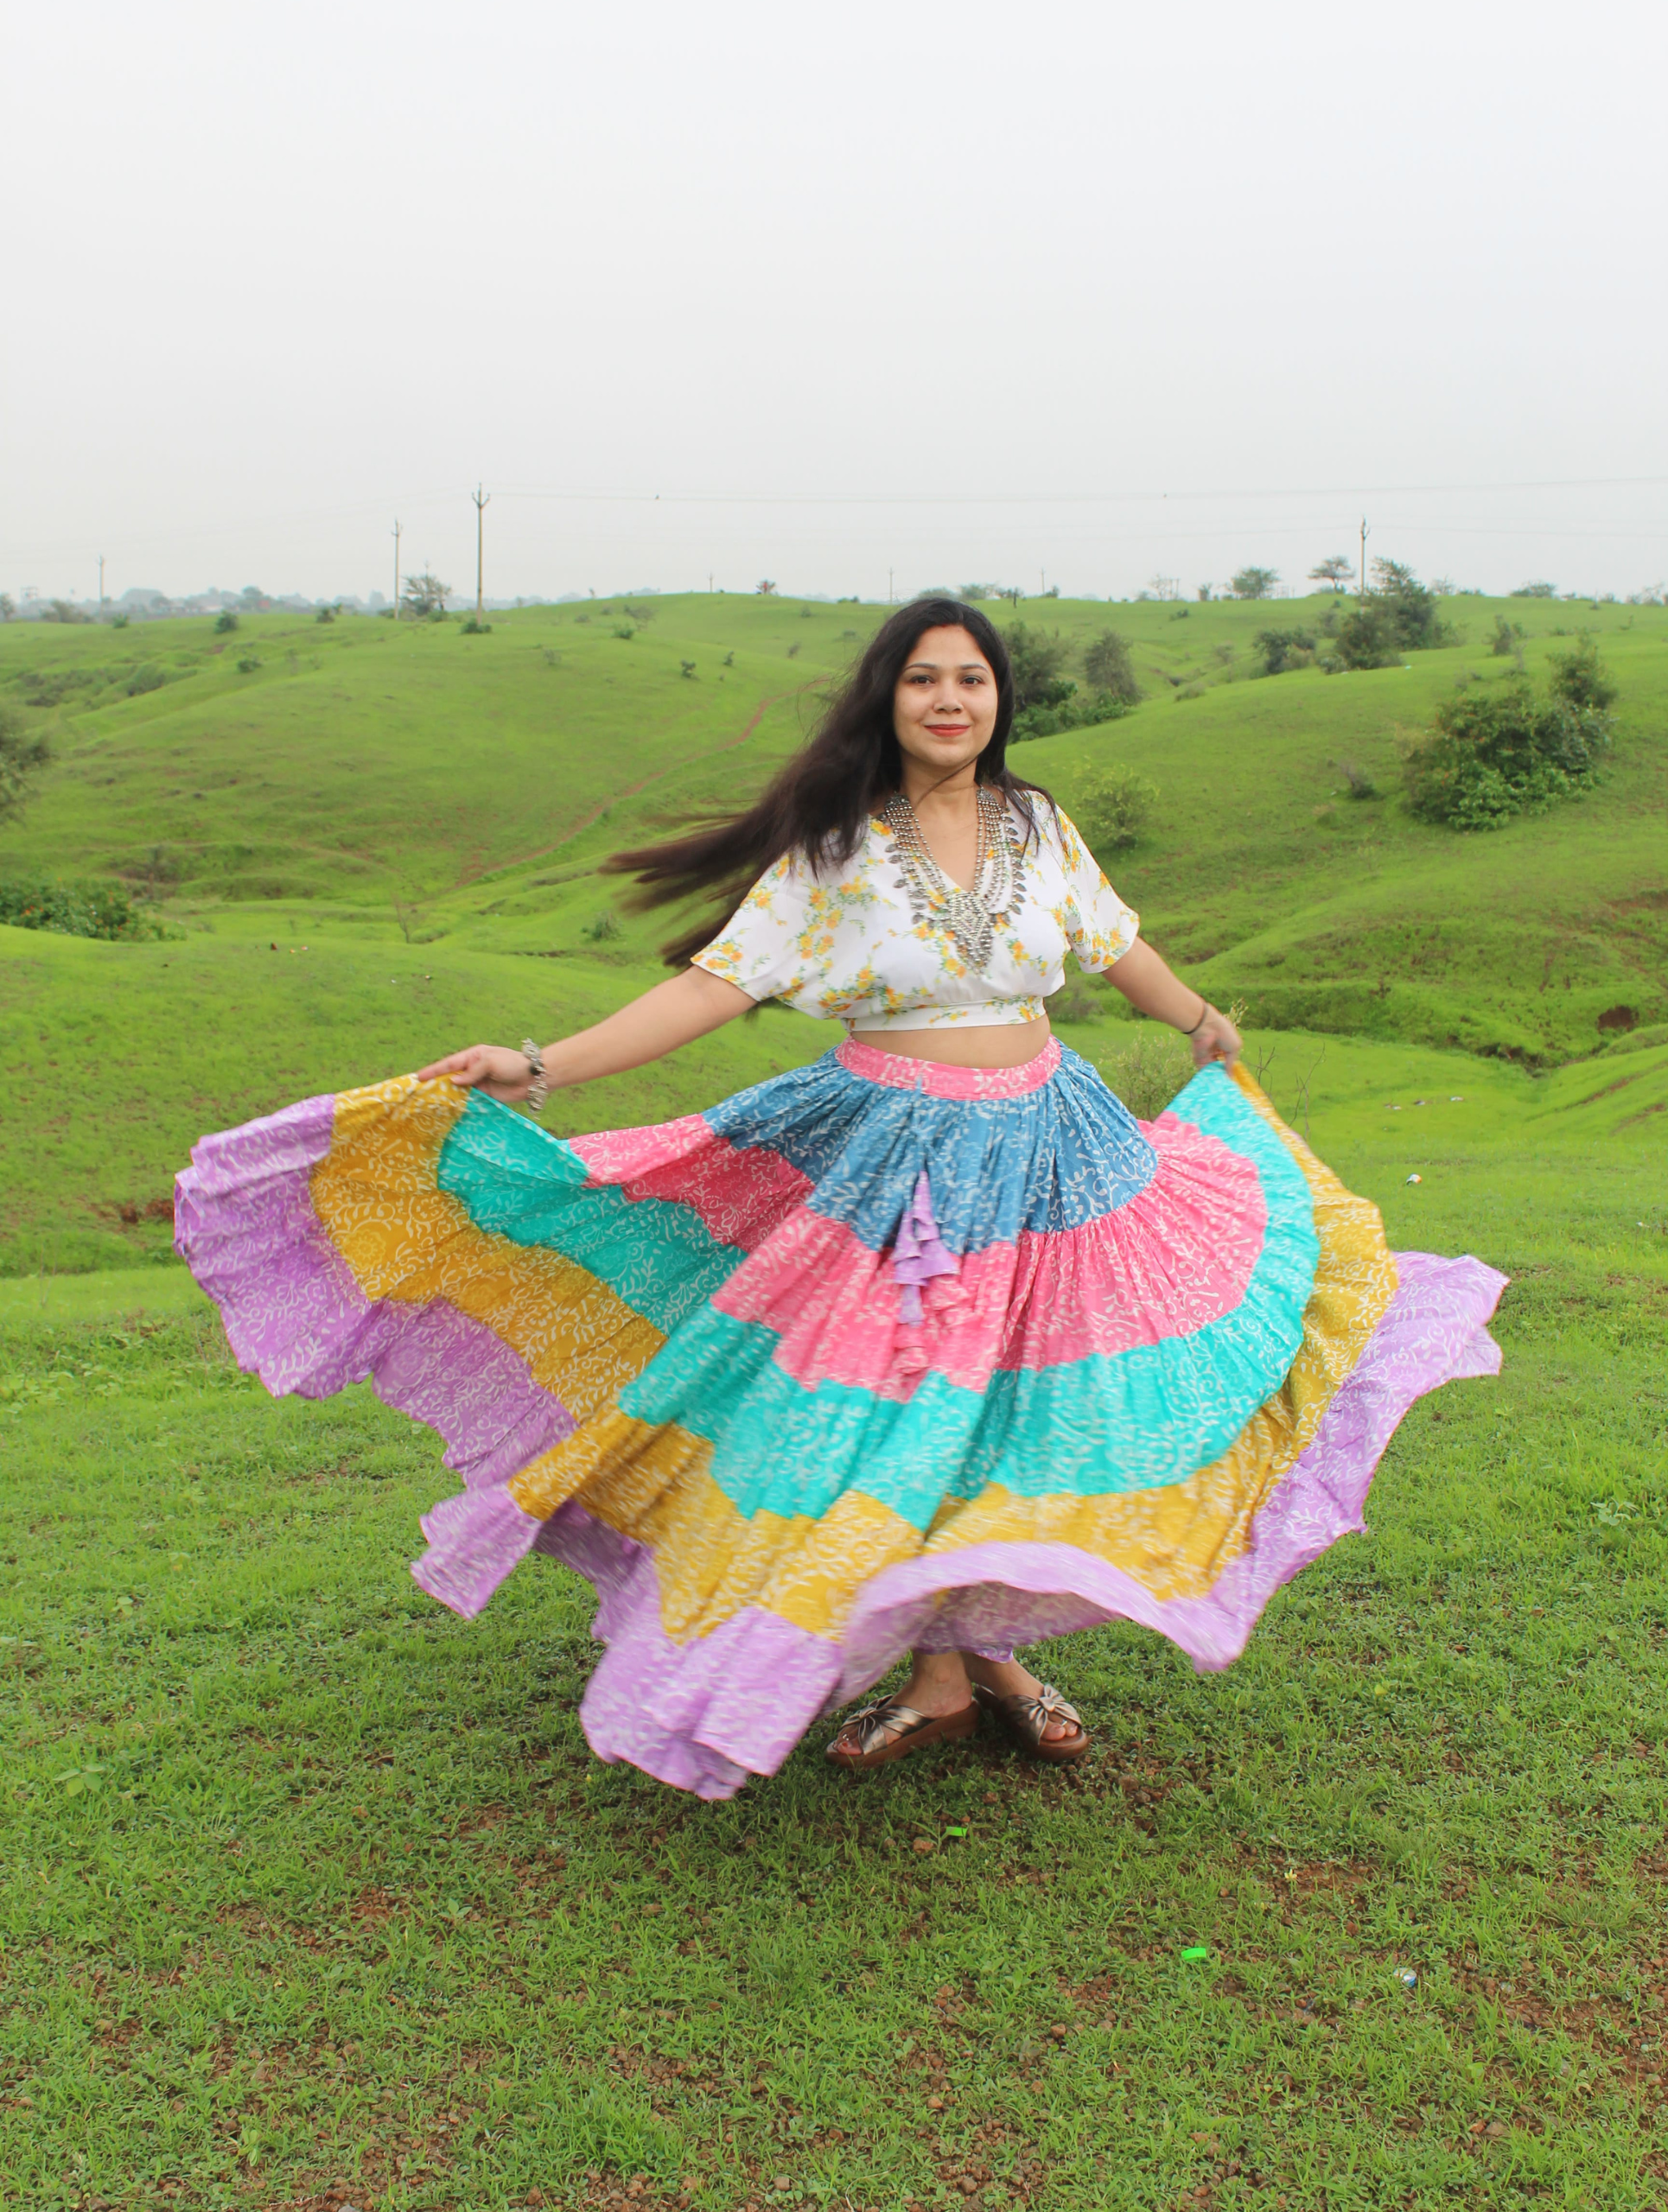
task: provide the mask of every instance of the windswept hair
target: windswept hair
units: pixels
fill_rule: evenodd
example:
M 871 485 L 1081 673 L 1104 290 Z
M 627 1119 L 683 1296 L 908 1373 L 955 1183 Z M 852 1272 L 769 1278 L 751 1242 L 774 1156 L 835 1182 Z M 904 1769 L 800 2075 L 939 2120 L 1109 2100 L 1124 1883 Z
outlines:
M 896 686 L 923 632 L 939 627 L 961 627 L 973 637 L 997 681 L 997 709 L 992 736 L 976 763 L 976 779 L 1007 795 L 1026 823 L 1028 837 L 1037 833 L 1035 800 L 1054 808 L 1048 792 L 1013 775 L 1004 763 L 1015 708 L 1010 660 L 999 631 L 977 607 L 935 595 L 899 607 L 882 626 L 829 703 L 813 735 L 782 767 L 752 807 L 733 816 L 709 818 L 687 833 L 661 843 L 613 854 L 602 865 L 606 872 L 632 874 L 638 881 L 632 905 L 648 909 L 709 893 L 706 917 L 662 948 L 667 965 L 680 968 L 722 931 L 758 878 L 785 854 L 799 852 L 817 868 L 833 871 L 851 859 L 880 805 L 901 787 L 901 758 L 894 721 Z

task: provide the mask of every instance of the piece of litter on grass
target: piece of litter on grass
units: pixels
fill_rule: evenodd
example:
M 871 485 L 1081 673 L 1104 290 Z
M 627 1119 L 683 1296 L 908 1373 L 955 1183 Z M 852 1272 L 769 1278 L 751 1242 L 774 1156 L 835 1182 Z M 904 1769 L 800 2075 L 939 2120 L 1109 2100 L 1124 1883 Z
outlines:
M 1207 1960 L 1210 1955 L 1209 1947 L 1202 1946 L 1184 1947 L 1179 1953 L 1180 1958 L 1185 1961 L 1196 1961 Z
M 1416 1173 L 1409 1175 L 1406 1179 L 1406 1183 L 1410 1185 L 1417 1185 L 1422 1183 L 1423 1179 L 1421 1175 Z
M 965 1827 L 948 1827 L 944 1833 L 947 1838 L 966 1838 L 969 1833 Z
M 1448 1103 L 1465 1103 L 1462 1096 L 1451 1096 L 1449 1099 Z
M 1411 1969 L 1402 1969 L 1397 1971 L 1397 1979 L 1404 1988 L 1410 1991 L 1417 1987 L 1418 1978 L 1417 1973 Z

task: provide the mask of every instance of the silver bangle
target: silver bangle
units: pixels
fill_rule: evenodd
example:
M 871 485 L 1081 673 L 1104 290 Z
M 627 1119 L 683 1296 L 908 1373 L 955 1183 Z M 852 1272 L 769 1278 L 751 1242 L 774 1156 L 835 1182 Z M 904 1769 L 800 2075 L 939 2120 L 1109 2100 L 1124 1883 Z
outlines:
M 534 1113 L 540 1111 L 548 1097 L 550 1090 L 540 1049 L 531 1037 L 524 1039 L 522 1050 L 528 1062 L 532 1080 L 525 1102 Z

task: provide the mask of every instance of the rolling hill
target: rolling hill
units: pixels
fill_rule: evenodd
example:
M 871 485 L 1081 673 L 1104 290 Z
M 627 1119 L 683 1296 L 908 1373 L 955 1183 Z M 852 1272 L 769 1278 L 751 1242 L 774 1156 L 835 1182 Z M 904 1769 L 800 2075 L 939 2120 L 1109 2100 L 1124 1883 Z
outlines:
M 0 875 L 119 876 L 154 892 L 170 936 L 155 944 L 103 944 L 0 928 L 0 1035 L 15 1076 L 1 1160 L 12 1204 L 0 1270 L 109 1266 L 165 1249 L 169 1179 L 194 1135 L 306 1092 L 360 1081 L 480 1035 L 579 1024 L 653 979 L 661 921 L 632 917 L 599 861 L 668 821 L 744 798 L 797 741 L 883 608 L 716 594 L 517 609 L 478 637 L 455 625 L 260 616 L 221 636 L 206 619 L 110 628 L 14 624 L 0 630 L 0 696 L 52 731 L 56 753 L 24 813 L 0 831 Z M 1555 1128 L 1646 1128 L 1663 1096 L 1668 1017 L 1668 609 L 1462 600 L 1445 605 L 1461 642 L 1376 672 L 1254 676 L 1257 631 L 1316 620 L 1325 600 L 1280 604 L 1027 602 L 1016 616 L 1080 645 L 1110 626 L 1129 637 L 1147 699 L 1124 719 L 1016 747 L 1013 761 L 1071 804 L 1086 770 L 1125 762 L 1150 778 L 1161 797 L 1142 842 L 1106 859 L 1151 939 L 1219 1003 L 1245 1001 L 1252 1028 L 1482 1054 L 1503 1062 L 1500 1094 Z M 1513 672 L 1487 645 L 1499 612 L 1523 624 L 1531 675 L 1580 626 L 1593 632 L 1621 686 L 1614 762 L 1586 800 L 1470 838 L 1415 823 L 1397 801 L 1397 744 L 1457 683 L 1493 683 Z M 814 1027 L 770 1010 L 666 1065 L 559 1103 L 563 1128 L 667 1115 L 823 1048 Z M 1065 1033 L 1098 1054 L 1128 1034 L 1117 995 L 1079 987 Z M 1577 1089 L 1610 1064 L 1595 1106 L 1523 1076 L 1569 1063 Z M 1384 796 L 1350 798 L 1346 762 Z

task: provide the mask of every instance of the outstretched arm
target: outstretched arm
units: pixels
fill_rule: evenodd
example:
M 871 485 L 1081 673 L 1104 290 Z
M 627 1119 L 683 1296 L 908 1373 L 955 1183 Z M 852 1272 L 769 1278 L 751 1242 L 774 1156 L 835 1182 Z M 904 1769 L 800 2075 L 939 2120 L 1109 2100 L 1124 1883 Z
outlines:
M 543 1049 L 545 1077 L 552 1090 L 641 1066 L 723 1026 L 755 1004 L 746 990 L 694 967 L 653 988 L 606 1020 Z M 447 1077 L 463 1087 L 479 1087 L 500 1102 L 515 1103 L 525 1097 L 532 1086 L 531 1071 L 522 1052 L 484 1044 L 456 1052 L 419 1071 L 421 1080 Z
M 1217 1059 L 1232 1065 L 1241 1051 L 1241 1039 L 1232 1022 L 1180 980 L 1151 947 L 1139 938 L 1107 971 L 1111 980 L 1137 1011 L 1169 1023 L 1187 1035 L 1196 1066 L 1202 1067 Z

